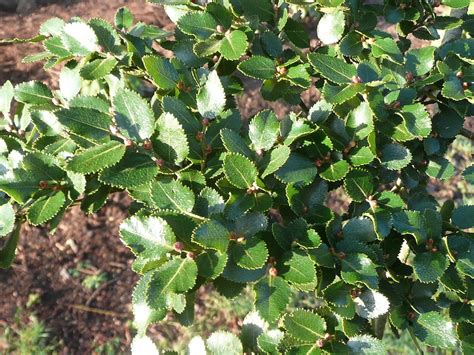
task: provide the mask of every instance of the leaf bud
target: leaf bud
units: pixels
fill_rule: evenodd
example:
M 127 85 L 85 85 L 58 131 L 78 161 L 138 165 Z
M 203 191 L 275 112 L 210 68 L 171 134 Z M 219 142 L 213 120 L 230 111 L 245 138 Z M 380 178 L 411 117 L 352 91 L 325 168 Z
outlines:
M 174 244 L 174 250 L 178 252 L 182 252 L 182 251 L 184 248 L 184 244 L 181 242 L 179 241 Z
M 392 103 L 391 107 L 394 109 L 399 109 L 401 107 L 401 103 L 398 101 L 394 101 L 396 102 Z
M 179 91 L 183 91 L 187 88 L 186 87 L 185 83 L 181 80 L 177 83 L 177 88 Z
M 288 69 L 286 67 L 282 66 L 278 66 L 277 69 L 277 73 L 283 76 L 287 74 L 288 73 Z
M 278 270 L 274 267 L 270 267 L 268 273 L 269 271 L 269 275 L 272 277 L 274 277 L 278 276 Z
M 258 190 L 259 189 L 255 186 L 252 186 L 248 188 L 246 192 L 249 195 L 254 195 Z
M 146 139 L 143 144 L 143 148 L 146 150 L 152 150 L 153 146 L 151 141 L 148 139 Z
M 159 168 L 161 168 L 165 165 L 165 161 L 164 160 L 160 158 L 161 159 L 157 159 L 156 158 L 155 163 Z
M 324 339 L 318 339 L 316 342 L 316 346 L 319 348 L 323 348 L 325 344 L 325 343 Z
M 353 77 L 352 75 L 351 81 L 352 83 L 357 84 L 362 82 L 362 79 L 358 76 L 354 75 Z
M 202 142 L 204 138 L 204 133 L 202 131 L 198 131 L 195 136 L 195 138 L 198 142 Z
M 128 139 L 126 139 L 124 143 L 125 143 L 126 148 L 130 148 L 134 147 L 134 142 L 132 140 Z
M 322 44 L 320 40 L 316 39 L 311 39 L 310 42 L 310 49 L 313 51 L 322 46 L 320 45 Z
M 207 145 L 204 151 L 205 154 L 208 155 L 212 153 L 212 149 L 213 150 L 211 145 Z

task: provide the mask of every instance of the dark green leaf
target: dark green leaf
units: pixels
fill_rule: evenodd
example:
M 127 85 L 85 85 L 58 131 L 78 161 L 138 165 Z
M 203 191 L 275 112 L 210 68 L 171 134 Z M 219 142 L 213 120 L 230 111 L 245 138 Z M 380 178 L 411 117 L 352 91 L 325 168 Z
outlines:
M 150 186 L 151 190 L 151 197 L 155 207 L 159 209 L 169 209 L 181 212 L 189 212 L 193 209 L 195 201 L 195 197 L 192 191 L 177 181 L 172 179 L 161 179 L 163 180 L 153 181 Z
M 285 328 L 290 335 L 296 338 L 305 342 L 310 342 L 314 343 L 318 339 L 324 336 L 326 328 L 326 323 L 324 319 L 320 316 L 310 311 L 298 309 L 292 313 L 285 316 L 283 323 Z
M 151 78 L 156 86 L 161 89 L 168 90 L 175 88 L 179 80 L 179 76 L 177 71 L 168 59 L 156 56 L 146 56 L 142 58 L 147 73 Z
M 27 214 L 28 220 L 32 225 L 36 226 L 44 223 L 50 220 L 59 213 L 61 209 L 66 201 L 66 197 L 62 191 L 58 191 L 48 195 L 43 196 L 37 199 L 30 207 Z
M 260 56 L 252 56 L 251 58 L 239 64 L 238 69 L 244 74 L 250 77 L 257 79 L 271 79 L 274 77 L 276 68 L 275 63 L 272 59 L 266 57 Z
M 263 170 L 261 175 L 263 179 L 264 178 L 269 175 L 273 173 L 283 166 L 288 159 L 290 155 L 291 151 L 287 146 L 282 145 L 270 151 L 270 153 L 265 155 L 263 159 L 263 163 L 262 166 Z
M 371 173 L 364 169 L 352 169 L 347 175 L 344 181 L 344 187 L 349 196 L 355 201 L 362 202 L 372 194 L 375 188 L 374 179 Z
M 179 29 L 183 32 L 187 34 L 191 35 L 197 38 L 205 40 L 206 39 L 215 33 L 217 24 L 213 16 L 206 12 L 189 12 L 183 16 L 179 19 L 177 24 Z
M 90 148 L 74 156 L 67 164 L 68 169 L 78 173 L 87 174 L 99 171 L 107 167 L 113 166 L 121 160 L 125 153 L 126 149 L 124 145 L 116 141 L 111 141 L 107 143 Z
M 116 66 L 118 62 L 115 58 L 112 57 L 104 59 L 97 59 L 87 64 L 81 68 L 80 73 L 83 78 L 87 80 L 94 80 L 99 79 L 105 76 L 111 72 Z
M 229 244 L 229 232 L 226 227 L 216 220 L 208 220 L 201 224 L 194 230 L 192 239 L 192 241 L 207 249 L 211 249 L 219 251 L 225 253 Z
M 341 270 L 341 276 L 344 281 L 350 284 L 357 285 L 355 284 L 362 283 L 372 289 L 376 289 L 378 285 L 378 276 L 375 265 L 366 255 L 362 254 L 350 254 L 341 260 L 342 269 Z
M 417 253 L 413 261 L 414 270 L 416 275 L 420 281 L 425 283 L 434 282 L 438 280 L 443 274 L 449 265 L 449 261 L 446 256 L 438 252 L 429 252 Z
M 238 242 L 232 249 L 232 255 L 235 262 L 241 267 L 245 269 L 258 269 L 262 267 L 267 260 L 268 256 L 268 250 L 264 241 L 257 238 L 256 236 L 252 238 L 247 238 L 242 242 Z
M 315 178 L 317 173 L 317 169 L 315 165 L 312 161 L 305 157 L 299 154 L 293 153 L 286 162 L 283 166 L 276 171 L 275 176 L 280 180 L 285 183 L 290 183 L 298 185 L 307 185 L 311 183 Z
M 255 296 L 255 307 L 261 317 L 267 321 L 272 323 L 279 318 L 281 314 L 285 309 L 290 300 L 290 289 L 287 283 L 280 277 L 271 277 L 262 279 L 254 285 Z
M 211 250 L 207 250 L 199 254 L 196 261 L 198 268 L 198 274 L 203 277 L 207 278 L 214 279 L 221 275 L 224 269 L 227 262 L 227 254 L 216 251 Z
M 36 81 L 32 81 L 20 84 L 15 87 L 15 99 L 20 102 L 27 104 L 36 105 L 46 105 L 51 103 L 53 96 L 49 88 L 44 84 L 40 82 Z
M 351 78 L 357 74 L 355 66 L 346 63 L 344 60 L 337 58 L 324 54 L 316 53 L 312 53 L 308 57 L 312 65 L 315 69 L 318 72 L 324 77 L 332 82 L 339 84 L 344 84 L 351 83 Z
M 220 43 L 220 51 L 224 58 L 231 60 L 238 60 L 241 56 L 245 54 L 248 45 L 247 41 L 247 37 L 244 32 L 237 30 L 231 32 L 222 39 Z
M 238 188 L 245 189 L 251 187 L 256 182 L 257 174 L 257 170 L 254 164 L 250 160 L 243 156 L 235 153 L 227 153 L 224 159 L 223 167 L 226 177 L 231 184 Z
M 197 267 L 195 262 L 188 258 L 176 258 L 167 262 L 160 267 L 153 274 L 148 291 L 147 303 L 154 309 L 169 308 L 169 297 L 177 293 L 181 293 L 187 291 L 193 287 L 196 281 L 197 271 Z
M 134 188 L 149 182 L 158 174 L 159 170 L 155 163 L 150 156 L 144 154 L 127 151 L 121 161 L 113 166 L 105 169 L 101 172 L 99 177 L 101 181 L 112 186 L 115 186 L 123 188 Z
M 386 145 L 382 148 L 382 153 L 380 159 L 382 165 L 386 168 L 390 170 L 399 170 L 405 167 L 410 163 L 412 159 L 412 155 L 410 151 L 405 147 L 400 144 L 395 143 L 391 143 Z
M 337 162 L 333 164 L 332 164 L 325 168 L 320 172 L 320 176 L 324 179 L 328 181 L 337 181 L 343 179 L 349 171 L 350 167 L 348 163 L 344 160 L 341 160 Z

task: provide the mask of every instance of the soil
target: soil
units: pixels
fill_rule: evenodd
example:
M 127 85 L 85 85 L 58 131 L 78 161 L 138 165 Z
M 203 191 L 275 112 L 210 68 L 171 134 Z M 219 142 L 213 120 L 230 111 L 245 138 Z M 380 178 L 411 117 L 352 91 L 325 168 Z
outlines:
M 67 214 L 54 235 L 49 234 L 47 229 L 24 226 L 16 260 L 11 269 L 0 271 L 0 283 L 2 287 L 0 302 L 0 321 L 9 325 L 18 309 L 24 309 L 31 294 L 38 295 L 39 299 L 33 308 L 34 312 L 56 338 L 61 340 L 64 353 L 90 352 L 96 347 L 113 338 L 120 338 L 124 349 L 129 343 L 131 338 L 127 323 L 131 319 L 130 304 L 131 287 L 138 278 L 130 269 L 132 257 L 128 249 L 121 244 L 117 236 L 119 223 L 125 218 L 128 202 L 128 198 L 118 194 L 113 196 L 105 208 L 93 216 L 88 217 L 78 208 L 73 208 Z M 81 282 L 85 277 L 105 272 L 108 280 L 95 291 L 87 289 Z
M 138 277 L 129 269 L 133 258 L 129 250 L 123 246 L 118 237 L 118 226 L 127 214 L 128 198 L 120 193 L 110 198 L 105 208 L 92 216 L 85 216 L 78 207 L 68 212 L 53 236 L 46 228 L 34 228 L 26 225 L 22 231 L 17 257 L 11 269 L 0 271 L 0 328 L 12 324 L 19 309 L 24 309 L 31 294 L 39 295 L 40 299 L 31 309 L 61 344 L 60 352 L 69 354 L 90 353 L 99 346 L 113 339 L 120 339 L 120 352 L 125 352 L 131 341 L 130 321 L 132 317 L 130 305 L 132 288 Z M 172 26 L 161 8 L 147 4 L 143 1 L 111 0 L 106 1 L 86 0 L 78 2 L 68 1 L 69 5 L 55 3 L 41 7 L 29 14 L 16 14 L 0 12 L 0 38 L 25 37 L 35 36 L 42 22 L 54 16 L 66 19 L 76 15 L 85 18 L 101 17 L 113 22 L 115 10 L 125 5 L 130 8 L 136 19 L 168 29 Z M 40 45 L 26 45 L 4 46 L 0 48 L 0 85 L 7 80 L 16 83 L 34 79 L 54 83 L 57 72 L 45 72 L 40 64 L 22 64 L 21 59 L 27 55 L 40 51 Z M 88 290 L 81 282 L 88 276 L 102 273 L 107 274 L 107 281 L 95 291 Z M 9 350 L 1 347 L 7 344 L 0 344 L 0 354 Z
M 132 288 L 138 277 L 129 269 L 133 258 L 128 249 L 123 246 L 118 237 L 118 227 L 127 214 L 129 199 L 123 194 L 114 194 L 104 208 L 94 215 L 86 216 L 77 207 L 69 211 L 54 234 L 50 234 L 48 229 L 25 226 L 22 232 L 17 258 L 10 270 L 0 270 L 0 327 L 12 324 L 18 309 L 24 309 L 31 295 L 36 294 L 40 299 L 31 309 L 61 343 L 60 353 L 74 354 L 91 353 L 98 347 L 114 339 L 120 340 L 120 353 L 125 352 L 129 346 L 133 335 L 129 324 L 132 317 L 130 304 Z M 67 0 L 40 7 L 32 13 L 19 15 L 0 11 L 0 38 L 23 37 L 34 36 L 42 22 L 54 16 L 66 19 L 76 15 L 84 18 L 101 17 L 112 22 L 116 9 L 123 6 L 129 7 L 137 20 L 153 24 L 169 30 L 173 27 L 161 8 L 147 4 L 142 0 L 110 0 L 106 1 L 86 0 L 81 1 Z M 46 73 L 40 63 L 22 64 L 21 59 L 27 55 L 40 51 L 42 46 L 27 44 L 0 47 L 0 85 L 7 80 L 17 83 L 33 79 L 45 81 L 54 86 L 58 73 L 57 69 Z M 237 99 L 243 118 L 248 118 L 263 108 L 272 108 L 280 117 L 291 109 L 281 102 L 269 103 L 261 99 L 258 82 L 246 81 L 248 93 Z M 103 273 L 107 274 L 107 280 L 95 291 L 88 290 L 82 283 L 85 277 Z M 339 192 L 331 197 L 333 210 L 347 209 L 347 202 Z M 180 338 L 178 333 L 169 334 L 169 330 L 157 327 L 152 330 L 153 338 L 168 337 Z M 316 90 L 309 90 L 303 98 L 308 107 L 317 100 Z M 0 341 L 0 353 L 9 352 L 4 346 Z M 234 320 L 222 320 L 232 327 Z M 198 301 L 197 312 L 205 306 Z

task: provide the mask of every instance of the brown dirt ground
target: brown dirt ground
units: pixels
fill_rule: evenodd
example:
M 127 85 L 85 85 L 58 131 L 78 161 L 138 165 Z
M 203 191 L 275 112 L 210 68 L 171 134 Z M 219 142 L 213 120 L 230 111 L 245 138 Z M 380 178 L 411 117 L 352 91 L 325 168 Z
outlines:
M 54 235 L 50 235 L 46 228 L 34 228 L 27 226 L 23 229 L 17 257 L 12 268 L 8 270 L 0 270 L 0 334 L 3 326 L 11 324 L 18 309 L 25 308 L 30 294 L 39 294 L 40 300 L 33 310 L 55 337 L 61 341 L 61 353 L 90 353 L 98 346 L 112 339 L 120 339 L 121 350 L 125 351 L 131 340 L 129 325 L 132 315 L 130 310 L 131 290 L 138 277 L 130 270 L 132 255 L 118 240 L 118 226 L 126 216 L 128 200 L 124 195 L 114 195 L 105 208 L 91 216 L 86 216 L 77 208 L 72 209 L 66 216 Z M 123 6 L 129 7 L 138 20 L 168 28 L 170 23 L 162 9 L 148 4 L 143 1 L 111 0 L 105 1 L 86 0 L 66 6 L 62 4 L 52 4 L 39 8 L 32 13 L 20 15 L 0 12 L 0 38 L 23 37 L 35 36 L 42 22 L 53 16 L 69 19 L 72 15 L 85 18 L 102 17 L 112 22 L 116 9 Z M 0 46 L 0 84 L 9 79 L 15 83 L 34 79 L 52 82 L 57 73 L 44 71 L 41 64 L 22 64 L 20 59 L 42 49 L 37 45 Z M 96 292 L 89 291 L 80 283 L 87 275 L 101 272 L 107 273 L 109 280 Z M 80 270 L 80 277 L 72 277 L 68 269 L 78 269 L 79 262 L 87 262 L 90 266 Z M 8 352 L 4 344 L 0 344 L 0 353 Z

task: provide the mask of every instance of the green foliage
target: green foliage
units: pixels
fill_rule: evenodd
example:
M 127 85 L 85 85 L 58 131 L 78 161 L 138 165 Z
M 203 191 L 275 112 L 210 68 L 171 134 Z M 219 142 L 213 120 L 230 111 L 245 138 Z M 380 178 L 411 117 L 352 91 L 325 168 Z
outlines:
M 441 180 L 455 177 L 472 188 L 473 168 L 457 171 L 445 153 L 458 134 L 466 135 L 463 118 L 474 114 L 472 87 L 473 44 L 470 15 L 462 18 L 436 16 L 430 2 L 384 1 L 384 6 L 341 0 L 300 1 L 240 0 L 223 1 L 149 0 L 164 7 L 177 26 L 172 33 L 138 22 L 125 7 L 117 12 L 114 26 L 101 19 L 50 20 L 40 28 L 40 35 L 28 40 L 15 39 L 7 42 L 43 42 L 45 51 L 26 60 L 43 60 L 46 71 L 64 63 L 57 91 L 38 81 L 0 86 L 0 224 L 0 267 L 11 265 L 22 222 L 55 228 L 68 208 L 78 203 L 87 214 L 101 209 L 111 192 L 126 191 L 134 201 L 130 216 L 120 225 L 120 238 L 136 257 L 131 269 L 141 276 L 133 294 L 134 323 L 138 333 L 132 345 L 132 352 L 157 353 L 156 345 L 145 335 L 149 325 L 164 319 L 169 312 L 184 325 L 192 324 L 196 290 L 211 283 L 218 292 L 232 300 L 246 287 L 254 292 L 254 310 L 245 318 L 240 336 L 221 329 L 205 339 L 194 337 L 188 347 L 216 354 L 249 353 L 385 353 L 381 329 L 407 333 L 425 345 L 445 349 L 462 348 L 467 354 L 472 349 L 473 205 L 455 206 L 451 200 L 441 205 L 427 192 L 430 179 Z M 244 124 L 234 98 L 244 93 L 250 81 L 260 83 L 264 100 L 285 102 L 293 111 L 281 118 L 268 109 L 257 113 Z M 462 29 L 461 34 L 441 45 L 412 48 L 412 38 L 439 39 L 438 29 Z M 327 206 L 328 193 L 342 187 L 351 199 L 349 210 L 337 214 Z M 317 305 L 289 310 L 294 294 L 315 294 Z M 377 27 L 378 16 L 396 25 L 396 37 Z M 321 94 L 308 108 L 303 95 L 309 88 Z M 443 1 L 453 9 L 468 6 L 465 0 Z M 88 280 L 86 287 L 96 288 L 104 279 Z M 166 58 L 155 48 L 162 47 L 175 55 Z

